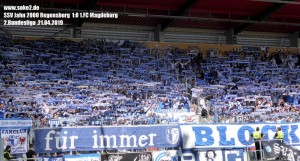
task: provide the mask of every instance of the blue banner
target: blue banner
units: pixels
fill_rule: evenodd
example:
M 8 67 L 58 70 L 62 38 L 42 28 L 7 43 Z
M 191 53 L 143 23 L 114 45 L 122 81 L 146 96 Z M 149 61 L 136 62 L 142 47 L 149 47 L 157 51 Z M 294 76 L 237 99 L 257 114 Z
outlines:
M 129 126 L 107 127 L 96 127 L 64 128 L 35 129 L 35 148 L 37 153 L 48 153 L 70 151 L 85 151 L 108 150 L 133 149 L 158 148 L 164 148 L 181 147 L 181 138 L 179 133 L 179 129 L 178 125 L 170 125 L 166 126 L 160 125 L 162 126 Z

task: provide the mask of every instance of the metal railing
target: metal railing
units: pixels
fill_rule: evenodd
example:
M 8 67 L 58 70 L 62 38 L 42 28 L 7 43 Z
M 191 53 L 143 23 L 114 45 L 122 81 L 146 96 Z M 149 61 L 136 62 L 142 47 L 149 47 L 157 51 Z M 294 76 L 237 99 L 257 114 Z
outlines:
M 10 159 L 10 161 L 33 161 L 31 160 L 35 161 L 38 161 L 38 158 L 19 158 L 15 159 Z
M 275 141 L 284 141 L 281 139 L 272 139 L 270 140 L 254 140 L 254 143 L 258 145 L 255 145 L 255 150 L 250 150 L 250 147 L 248 145 L 246 146 L 247 158 L 248 161 L 260 161 L 271 160 L 265 157 L 265 155 L 264 148 L 266 148 L 262 146 L 262 142 Z M 275 158 L 277 159 L 272 159 L 272 161 L 280 161 L 284 159 L 281 158 Z
M 260 161 L 265 160 L 264 155 L 265 157 L 264 152 L 262 148 L 262 141 L 264 140 L 254 140 L 255 146 L 255 150 L 250 150 L 248 146 L 248 144 L 246 148 L 247 153 L 248 161 L 252 161 L 254 157 L 255 161 Z M 257 143 L 258 145 L 258 146 L 256 145 Z M 256 148 L 259 147 L 258 149 Z

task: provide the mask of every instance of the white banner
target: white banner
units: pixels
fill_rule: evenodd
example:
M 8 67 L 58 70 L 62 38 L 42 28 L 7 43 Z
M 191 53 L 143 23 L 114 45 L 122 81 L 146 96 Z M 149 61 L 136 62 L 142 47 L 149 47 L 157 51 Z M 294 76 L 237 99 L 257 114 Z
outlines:
M 1 138 L 5 139 L 4 140 L 4 148 L 8 145 L 12 146 L 11 147 L 11 153 L 14 154 L 26 153 L 27 151 L 28 144 L 27 129 L 1 129 Z
M 223 155 L 222 150 L 208 150 L 204 151 L 199 151 L 198 153 L 199 157 L 199 161 L 223 161 Z
M 171 116 L 175 119 L 178 119 L 179 121 L 179 123 L 199 123 L 199 120 L 197 115 L 193 112 L 185 112 L 183 113 L 175 113 Z
M 300 145 L 300 134 L 299 123 L 292 123 L 288 124 L 250 124 L 246 125 L 234 124 L 230 124 L 226 125 L 222 124 L 204 125 L 180 125 L 180 128 L 183 141 L 183 149 L 208 148 L 243 148 L 249 146 L 254 146 L 254 141 L 250 139 L 250 135 L 255 131 L 256 127 L 259 127 L 261 131 L 265 136 L 264 139 L 267 140 L 272 140 L 274 137 L 276 131 L 276 127 L 281 127 L 284 134 L 284 140 L 286 143 L 296 147 Z
M 0 127 L 9 127 L 7 128 L 16 127 L 24 128 L 27 127 L 32 127 L 32 120 L 30 119 L 0 119 Z
M 100 156 L 100 154 L 96 153 L 92 154 L 88 154 L 72 155 L 64 155 L 63 157 L 64 161 L 101 161 Z
M 176 150 L 167 150 L 165 151 L 160 151 L 152 152 L 152 155 L 153 161 L 177 161 L 179 160 L 179 156 L 180 156 L 178 151 Z
M 63 158 L 61 157 L 38 157 L 37 161 L 63 161 Z
M 247 152 L 242 149 L 216 149 L 210 148 L 212 149 L 202 149 L 199 151 L 194 151 L 196 150 L 190 151 L 183 151 L 181 157 L 181 161 L 246 161 L 250 160 L 247 157 Z

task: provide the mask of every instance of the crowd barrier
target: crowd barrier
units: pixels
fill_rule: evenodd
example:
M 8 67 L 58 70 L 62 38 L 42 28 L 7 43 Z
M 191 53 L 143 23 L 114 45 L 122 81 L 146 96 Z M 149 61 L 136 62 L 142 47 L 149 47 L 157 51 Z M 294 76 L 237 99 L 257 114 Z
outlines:
M 41 157 L 35 158 L 34 157 L 35 161 L 83 161 L 166 161 L 164 160 L 173 161 L 178 161 L 180 160 L 180 156 L 179 151 L 175 150 L 166 150 L 164 151 L 147 152 L 131 153 L 102 153 L 104 154 L 96 153 L 86 154 L 68 155 L 64 155 L 57 157 Z M 14 159 L 12 160 L 25 161 L 29 159 L 25 159 L 19 158 L 21 159 Z
M 164 42 L 144 42 L 145 46 L 151 49 L 176 47 L 182 49 L 197 48 L 201 50 L 202 51 L 207 51 L 210 49 L 217 49 L 221 51 L 229 51 L 235 49 L 241 49 L 244 47 L 241 45 L 234 45 L 218 44 L 220 45 L 214 44 L 208 44 L 190 43 L 182 43 Z M 296 53 L 300 51 L 299 50 L 298 48 L 294 48 L 276 47 L 269 47 L 269 51 L 271 52 L 275 52 L 278 50 L 287 50 L 287 51 Z M 261 48 L 264 48 L 260 46 L 258 46 Z
M 89 154 L 69 155 L 65 155 L 57 157 L 39 157 L 34 160 L 37 161 L 93 161 L 250 161 L 245 150 L 243 149 L 210 149 L 206 150 L 185 151 L 183 152 L 179 150 L 165 150 L 149 152 L 122 153 L 113 153 Z M 20 159 L 22 158 L 14 160 L 22 161 L 26 161 L 28 159 Z

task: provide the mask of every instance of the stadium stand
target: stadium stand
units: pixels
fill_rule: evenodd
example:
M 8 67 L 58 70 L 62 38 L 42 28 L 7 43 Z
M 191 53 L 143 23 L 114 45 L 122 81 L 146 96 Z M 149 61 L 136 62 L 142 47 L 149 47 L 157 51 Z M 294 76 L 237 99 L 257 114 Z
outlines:
M 26 41 L 16 44 L 10 40 L 2 39 L 1 68 L 1 101 L 2 111 L 5 118 L 34 118 L 36 127 L 55 126 L 102 125 L 130 125 L 189 122 L 183 119 L 187 115 L 172 116 L 160 111 L 176 110 L 190 114 L 189 121 L 197 123 L 204 118 L 209 122 L 236 123 L 281 122 L 298 122 L 300 92 L 299 85 L 299 67 L 295 65 L 298 61 L 296 55 L 291 53 L 278 52 L 270 54 L 264 53 L 258 48 L 244 48 L 239 51 L 230 51 L 217 57 L 213 49 L 208 51 L 209 57 L 204 60 L 201 53 L 187 54 L 187 51 L 174 48 L 161 49 L 149 55 L 149 49 L 144 47 L 137 43 L 126 41 L 122 44 L 117 44 L 112 42 L 101 44 L 77 43 L 69 41 Z M 198 110 L 198 97 L 203 99 Z
M 300 137 L 299 133 L 300 97 L 300 67 L 299 0 L 150 0 L 70 0 L 16 1 L 2 0 L 3 14 L 0 29 L 0 146 L 5 147 L 0 153 L 0 159 L 47 161 L 77 161 L 81 160 L 106 161 L 238 161 L 277 160 L 300 161 Z
M 299 84 L 300 70 L 296 53 L 289 53 L 282 51 L 268 53 L 256 47 L 245 47 L 240 50 L 233 49 L 233 51 L 219 52 L 215 49 L 208 49 L 206 58 L 203 58 L 203 52 L 194 49 L 188 50 L 183 50 L 173 47 L 151 50 L 138 43 L 127 41 L 120 43 L 94 41 L 94 44 L 87 41 L 80 42 L 43 40 L 35 41 L 23 41 L 15 42 L 11 39 L 1 38 L 1 86 L 0 105 L 3 118 L 15 118 L 22 119 L 31 118 L 33 122 L 33 128 L 63 127 L 101 126 L 181 124 L 217 123 L 228 124 L 271 123 L 288 123 L 299 122 L 300 88 Z M 129 152 L 121 150 L 111 150 L 108 152 Z M 31 133 L 30 142 L 34 142 L 35 138 Z M 59 153 L 52 156 L 62 156 L 68 153 Z M 135 148 L 134 152 L 144 151 Z

